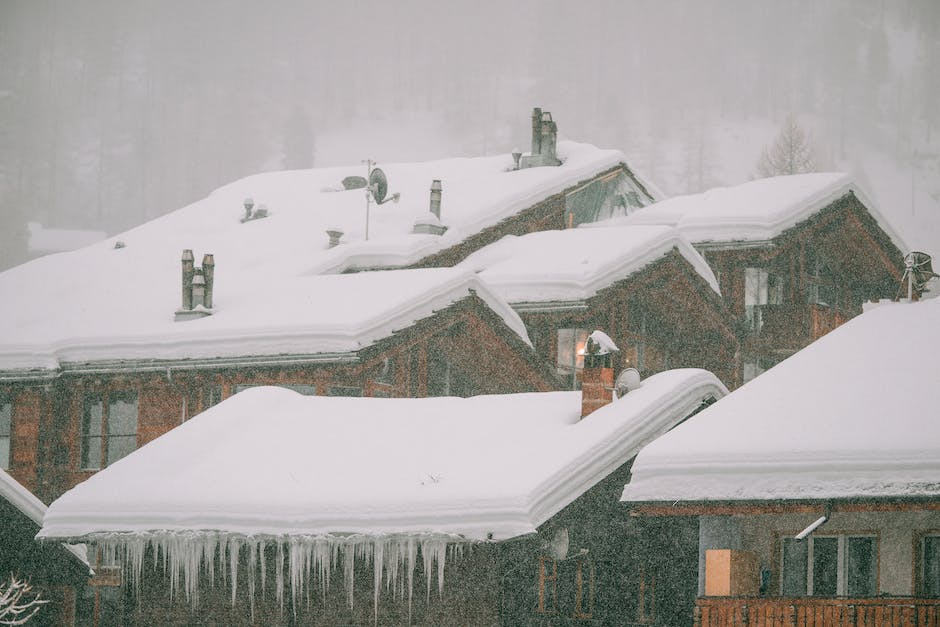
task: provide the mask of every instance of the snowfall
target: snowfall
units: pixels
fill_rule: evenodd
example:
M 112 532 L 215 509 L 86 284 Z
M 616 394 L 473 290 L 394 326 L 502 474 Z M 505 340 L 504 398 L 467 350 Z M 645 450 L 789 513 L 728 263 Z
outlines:
M 760 179 L 731 187 L 719 187 L 702 193 L 670 198 L 626 216 L 598 222 L 594 226 L 661 224 L 674 226 L 693 243 L 744 241 L 767 241 L 805 220 L 834 201 L 852 192 L 866 208 L 868 212 L 902 252 L 908 252 L 903 240 L 881 212 L 848 175 L 841 173 L 811 173 Z
M 707 371 L 688 369 L 655 374 L 624 397 L 580 420 L 580 392 L 564 392 L 482 396 L 469 398 L 389 399 L 308 397 L 278 387 L 253 388 L 236 394 L 91 477 L 56 500 L 47 511 L 39 538 L 92 542 L 125 558 L 131 580 L 139 577 L 145 547 L 156 547 L 168 560 L 173 581 L 195 600 L 200 571 L 225 570 L 236 564 L 239 551 L 248 551 L 250 585 L 264 575 L 263 547 L 287 557 L 288 566 L 274 574 L 280 596 L 289 577 L 294 596 L 341 564 L 348 583 L 357 559 L 374 564 L 376 600 L 384 577 L 393 586 L 407 584 L 410 599 L 417 554 L 423 557 L 430 590 L 430 573 L 436 569 L 438 587 L 443 586 L 445 554 L 477 542 L 496 541 L 536 532 L 540 525 L 697 408 L 706 397 L 723 397 L 726 388 Z
M 940 298 L 914 303 L 886 303 L 874 307 L 790 357 L 644 449 L 635 462 L 631 483 L 624 488 L 624 501 L 649 502 L 896 497 L 940 497 L 940 424 L 937 419 L 937 356 L 940 352 Z
M 593 296 L 601 289 L 628 277 L 675 249 L 715 292 L 719 291 L 715 276 L 705 260 L 673 227 L 640 225 L 627 227 L 585 228 L 538 232 L 521 236 L 509 236 L 472 254 L 458 266 L 479 272 L 482 279 L 498 294 L 512 304 L 558 301 L 583 301 Z
M 123 359 L 197 359 L 249 354 L 324 353 L 356 350 L 380 338 L 390 324 L 399 329 L 474 290 L 524 338 L 525 328 L 508 306 L 465 272 L 439 271 L 336 277 L 321 277 L 351 269 L 399 267 L 455 245 L 467 237 L 625 160 L 621 152 L 561 141 L 558 149 L 563 165 L 513 171 L 511 155 L 383 166 L 392 193 L 401 192 L 400 203 L 371 204 L 369 240 L 365 241 L 365 190 L 343 190 L 344 177 L 365 174 L 366 166 L 266 173 L 248 177 L 216 190 L 205 199 L 119 235 L 75 251 L 40 258 L 0 274 L 0 370 L 57 369 L 64 364 Z M 198 266 L 204 254 L 215 255 L 214 315 L 200 319 L 174 323 L 174 313 L 181 305 L 181 253 L 191 248 Z M 415 221 L 429 216 L 429 189 L 433 178 L 443 181 L 442 222 L 448 229 L 442 236 L 411 233 Z M 268 217 L 242 222 L 244 198 L 267 206 Z M 341 245 L 329 249 L 327 229 L 342 229 Z

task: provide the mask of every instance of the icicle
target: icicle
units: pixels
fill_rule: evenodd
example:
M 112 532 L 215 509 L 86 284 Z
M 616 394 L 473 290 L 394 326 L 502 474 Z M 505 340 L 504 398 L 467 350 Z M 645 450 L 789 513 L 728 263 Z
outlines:
M 250 605 L 250 613 L 252 622 L 254 622 L 255 610 L 255 573 L 257 566 L 257 555 L 258 541 L 250 539 L 248 543 L 249 550 L 247 579 L 248 583 L 248 593 Z
M 374 624 L 377 625 L 378 604 L 382 581 L 384 562 L 384 542 L 378 538 L 373 540 L 373 561 L 374 583 L 374 597 L 373 601 L 374 607 Z
M 354 578 L 355 552 L 354 548 L 345 544 L 343 553 L 344 563 L 344 578 L 346 586 L 348 608 L 353 609 L 354 593 Z

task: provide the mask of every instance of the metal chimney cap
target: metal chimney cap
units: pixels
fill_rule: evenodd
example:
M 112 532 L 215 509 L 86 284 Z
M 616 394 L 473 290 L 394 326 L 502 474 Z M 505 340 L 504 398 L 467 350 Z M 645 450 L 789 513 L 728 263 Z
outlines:
M 431 188 L 430 186 L 431 191 L 442 191 L 441 179 L 435 179 L 432 181 Z
M 211 253 L 206 253 L 203 257 L 202 264 L 203 266 L 208 265 L 214 265 L 214 255 Z
M 204 285 L 205 283 L 205 279 L 203 275 L 201 274 L 196 274 L 193 278 L 193 284 L 194 286 L 199 285 Z
M 193 251 L 190 249 L 184 249 L 182 255 L 182 260 L 185 261 L 192 261 L 194 260 Z

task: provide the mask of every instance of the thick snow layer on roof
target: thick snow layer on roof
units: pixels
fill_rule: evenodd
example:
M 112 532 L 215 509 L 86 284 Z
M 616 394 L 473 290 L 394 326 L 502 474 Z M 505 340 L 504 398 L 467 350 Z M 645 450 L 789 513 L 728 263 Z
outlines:
M 0 498 L 5 500 L 35 523 L 41 526 L 47 509 L 45 505 L 34 495 L 5 471 L 0 468 Z M 86 550 L 83 545 L 63 545 L 63 547 L 71 553 L 82 563 L 87 567 L 88 565 Z
M 886 219 L 858 188 L 848 175 L 840 173 L 812 173 L 761 179 L 731 187 L 717 188 L 698 194 L 674 197 L 638 210 L 627 216 L 596 223 L 597 225 L 650 224 L 663 224 L 675 226 L 693 243 L 748 241 L 767 241 L 805 220 L 834 201 L 851 192 L 855 194 L 883 230 L 900 250 L 906 250 L 903 241 Z
M 717 293 L 719 289 L 714 274 L 704 259 L 676 229 L 666 226 L 641 225 L 624 227 L 584 228 L 540 232 L 519 236 L 508 236 L 468 257 L 460 266 L 480 271 L 481 278 L 510 303 L 584 300 L 594 295 L 600 290 L 626 278 L 675 249 L 687 260 L 694 269 Z
M 706 396 L 725 394 L 722 384 L 708 372 L 693 369 L 663 372 L 647 379 L 638 390 L 579 421 L 581 400 L 578 392 L 562 392 L 482 396 L 467 398 L 391 399 L 308 397 L 280 388 L 255 388 L 241 392 L 166 434 L 73 488 L 50 506 L 39 536 L 49 538 L 93 537 L 97 534 L 206 531 L 249 535 L 293 536 L 423 534 L 454 534 L 471 540 L 504 539 L 530 532 L 695 409 Z
M 634 464 L 631 483 L 624 490 L 624 501 L 793 499 L 922 496 L 940 496 L 940 423 L 937 419 L 938 395 L 937 356 L 940 352 L 940 298 L 918 303 L 881 305 L 853 319 L 739 389 L 645 449 Z
M 135 296 L 124 295 L 124 285 L 135 280 L 130 267 L 114 272 L 122 277 L 122 284 L 96 290 L 95 274 L 78 276 L 72 285 L 60 284 L 60 291 L 49 293 L 42 286 L 5 284 L 12 294 L 45 294 L 55 302 L 46 307 L 12 307 L 0 309 L 0 369 L 55 367 L 62 363 L 83 363 L 104 360 L 229 358 L 243 356 L 307 355 L 354 352 L 476 292 L 524 341 L 529 342 L 524 325 L 512 309 L 468 271 L 452 269 L 428 269 L 334 275 L 272 277 L 268 286 L 262 279 L 239 285 L 227 285 L 226 271 L 221 264 L 217 265 L 215 314 L 195 320 L 173 322 L 174 304 L 168 291 L 144 284 L 128 290 Z M 103 300 L 88 303 L 87 289 L 99 295 Z M 2 279 L 16 279 L 24 276 L 15 274 Z
M 44 254 L 74 250 L 105 239 L 106 233 L 102 231 L 74 229 L 46 228 L 39 222 L 29 222 L 27 226 L 29 231 L 28 242 L 28 251 L 32 254 Z
M 335 191 L 346 176 L 365 175 L 365 166 L 267 173 L 251 176 L 221 188 L 200 201 L 114 237 L 79 250 L 35 260 L 0 274 L 0 369 L 54 367 L 59 361 L 140 357 L 171 358 L 229 354 L 237 348 L 224 341 L 210 347 L 191 344 L 194 338 L 214 339 L 240 334 L 249 339 L 249 346 L 266 354 L 279 353 L 284 346 L 267 341 L 278 333 L 315 334 L 329 326 L 326 312 L 337 312 L 343 304 L 331 303 L 320 290 L 342 289 L 309 277 L 356 267 L 391 267 L 410 263 L 448 247 L 552 195 L 621 163 L 622 153 L 564 141 L 558 146 L 563 165 L 511 171 L 511 155 L 410 164 L 382 164 L 392 193 L 401 192 L 401 202 L 371 206 L 370 240 L 365 241 L 365 190 Z M 180 256 L 184 249 L 193 249 L 197 266 L 205 253 L 215 254 L 214 316 L 173 324 L 173 315 L 181 300 Z M 405 275 L 374 280 L 350 304 L 384 296 L 400 304 L 421 293 L 416 284 L 424 285 L 428 297 L 431 283 L 448 279 Z M 375 338 L 352 325 L 364 315 L 399 316 L 393 305 L 372 303 L 371 310 L 342 321 L 340 346 L 307 345 L 303 350 L 348 350 Z M 414 219 L 428 213 L 431 179 L 443 180 L 442 223 L 449 228 L 443 236 L 412 234 Z M 269 217 L 242 223 L 244 198 L 267 205 Z M 329 249 L 326 231 L 337 227 L 345 232 L 340 245 Z

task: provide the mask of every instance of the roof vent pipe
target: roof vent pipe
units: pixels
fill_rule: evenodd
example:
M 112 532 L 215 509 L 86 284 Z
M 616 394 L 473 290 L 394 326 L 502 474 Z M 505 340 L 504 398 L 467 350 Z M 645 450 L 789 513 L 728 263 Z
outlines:
M 214 255 L 210 253 L 206 253 L 202 260 L 202 272 L 204 279 L 205 288 L 204 297 L 204 306 L 209 309 L 212 309 L 213 305 L 214 268 Z
M 440 221 L 441 213 L 441 209 L 442 189 L 441 180 L 435 178 L 432 182 L 430 189 L 430 212 L 436 216 Z
M 182 297 L 181 310 L 190 310 L 193 308 L 192 297 L 192 288 L 194 273 L 194 257 L 191 249 L 185 249 L 182 254 L 181 262 L 182 268 Z

